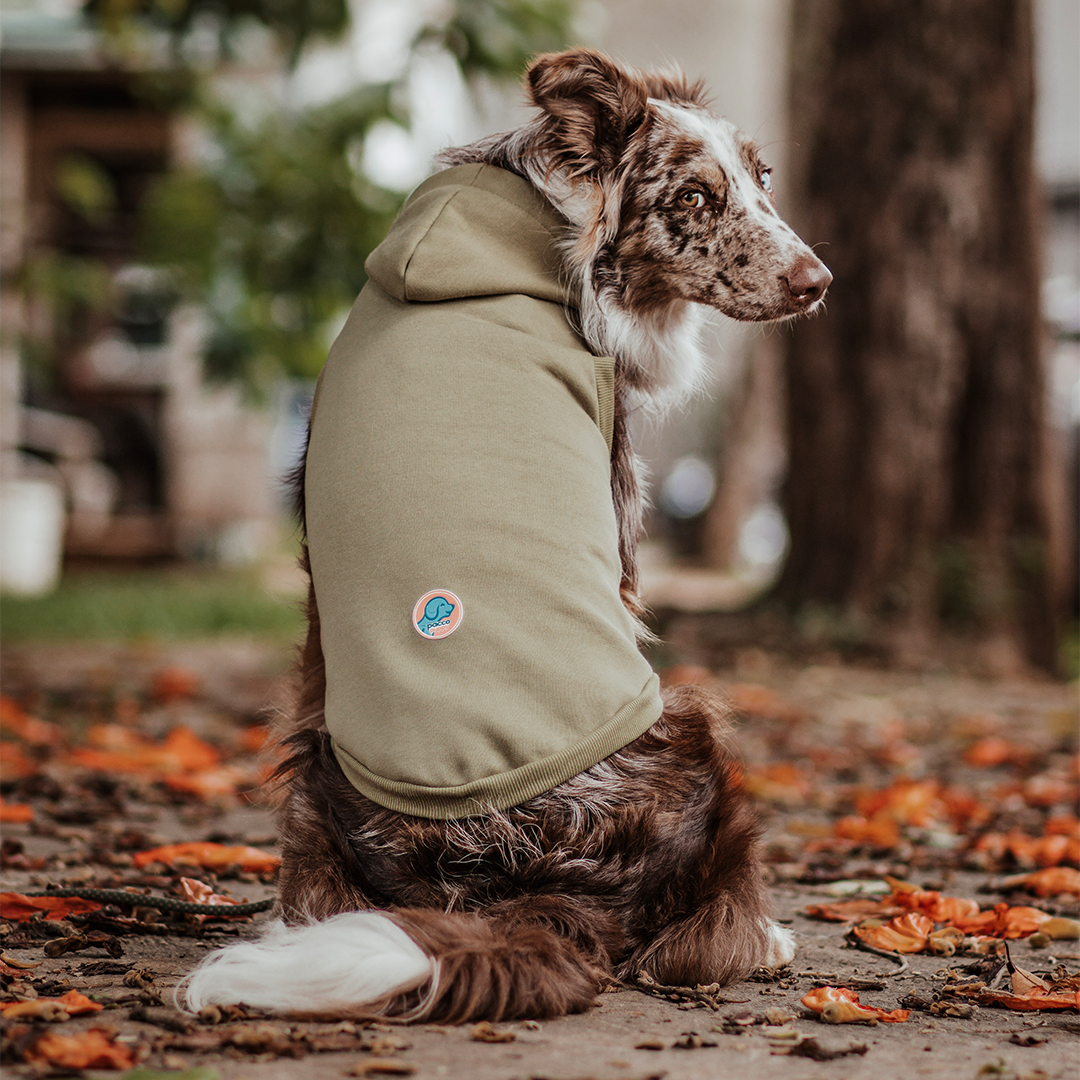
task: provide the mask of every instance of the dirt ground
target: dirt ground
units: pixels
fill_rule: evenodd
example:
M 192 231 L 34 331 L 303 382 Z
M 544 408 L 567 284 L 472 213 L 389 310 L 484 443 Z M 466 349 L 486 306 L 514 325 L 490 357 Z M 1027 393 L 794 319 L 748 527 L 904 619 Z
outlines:
M 152 1071 L 199 1080 L 313 1080 L 350 1075 L 409 1075 L 467 1080 L 689 1080 L 733 1076 L 783 1080 L 884 1080 L 888 1078 L 1071 1078 L 1080 1076 L 1079 1011 L 1012 1011 L 949 995 L 949 986 L 980 981 L 1009 988 L 1001 959 L 984 954 L 881 956 L 847 945 L 847 924 L 808 916 L 807 906 L 849 899 L 861 890 L 881 894 L 884 874 L 991 908 L 1000 901 L 1075 919 L 1079 898 L 1071 893 L 1042 897 L 1003 889 L 1002 878 L 1037 866 L 1023 848 L 994 837 L 1039 837 L 1076 812 L 1076 688 L 1048 681 L 991 682 L 946 674 L 912 675 L 827 663 L 796 665 L 761 650 L 742 650 L 727 668 L 681 667 L 668 675 L 712 684 L 734 700 L 748 785 L 760 798 L 776 916 L 796 932 L 799 953 L 791 967 L 721 989 L 650 994 L 627 987 L 604 993 L 590 1012 L 557 1020 L 497 1024 L 494 1034 L 463 1027 L 292 1023 L 238 1014 L 187 1020 L 169 1009 L 171 989 L 193 963 L 234 934 L 252 935 L 267 918 L 203 924 L 117 909 L 108 920 L 80 924 L 86 941 L 78 950 L 50 957 L 44 940 L 77 933 L 78 916 L 63 926 L 2 922 L 2 1005 L 79 990 L 106 1009 L 50 1024 L 5 1019 L 7 1075 L 76 1075 L 79 1070 L 30 1064 L 43 1028 L 71 1035 L 98 1027 Z M 164 843 L 200 840 L 274 850 L 274 821 L 254 763 L 259 730 L 287 698 L 287 654 L 245 641 L 168 647 L 36 646 L 5 650 L 2 691 L 17 707 L 4 731 L 9 764 L 20 765 L 20 747 L 33 765 L 4 771 L 5 801 L 32 807 L 33 820 L 4 826 L 3 890 L 24 893 L 52 884 L 154 887 L 167 893 L 179 879 L 174 867 L 153 864 L 136 874 L 132 854 Z M 220 752 L 241 794 L 206 783 L 176 789 L 152 771 L 107 774 L 71 748 L 107 745 L 125 725 L 162 744 L 180 726 Z M 888 1010 L 913 1006 L 904 1023 L 827 1024 L 799 1002 L 815 985 L 857 988 L 862 1002 Z M 1011 942 L 1014 964 L 1045 976 L 1080 973 L 1080 941 Z M 183 870 L 235 899 L 255 900 L 274 895 L 270 874 Z M 893 823 L 861 840 L 842 821 Z M 18 727 L 27 714 L 59 729 Z

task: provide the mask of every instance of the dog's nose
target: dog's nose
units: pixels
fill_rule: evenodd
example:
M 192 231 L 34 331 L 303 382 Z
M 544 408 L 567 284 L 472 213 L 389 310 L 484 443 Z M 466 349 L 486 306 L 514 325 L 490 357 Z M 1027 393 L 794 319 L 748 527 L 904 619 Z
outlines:
M 782 280 L 791 300 L 801 307 L 808 307 L 822 297 L 833 279 L 831 272 L 820 260 L 811 254 L 801 259 Z

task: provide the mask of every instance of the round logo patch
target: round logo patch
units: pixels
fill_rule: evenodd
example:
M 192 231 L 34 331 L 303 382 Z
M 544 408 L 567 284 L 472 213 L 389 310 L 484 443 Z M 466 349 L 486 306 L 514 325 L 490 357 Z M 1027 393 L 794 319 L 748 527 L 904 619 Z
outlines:
M 463 616 L 463 605 L 455 594 L 447 590 L 434 590 L 423 595 L 415 604 L 412 614 L 412 625 L 421 636 L 428 639 L 441 639 L 452 633 L 460 626 Z

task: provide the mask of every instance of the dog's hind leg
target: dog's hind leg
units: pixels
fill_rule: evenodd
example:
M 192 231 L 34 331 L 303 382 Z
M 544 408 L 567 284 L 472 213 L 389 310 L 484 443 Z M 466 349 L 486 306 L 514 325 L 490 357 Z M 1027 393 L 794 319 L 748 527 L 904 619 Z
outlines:
M 770 919 L 768 895 L 760 873 L 759 826 L 752 802 L 741 781 L 741 769 L 726 747 L 730 715 L 723 703 L 699 687 L 685 686 L 666 691 L 664 716 L 648 733 L 617 755 L 630 783 L 649 783 L 655 791 L 655 806 L 638 827 L 649 834 L 643 861 L 648 871 L 638 876 L 623 920 L 631 947 L 617 970 L 630 979 L 642 970 L 666 984 L 729 983 L 743 977 L 757 966 L 780 966 L 794 957 L 793 936 Z
M 754 915 L 740 908 L 736 898 L 723 896 L 689 916 L 668 924 L 650 941 L 638 949 L 620 967 L 620 972 L 629 979 L 644 971 L 663 984 L 691 986 L 716 982 L 725 985 L 743 978 L 756 967 L 780 967 L 790 962 L 795 954 L 794 934 L 763 915 Z
M 371 806 L 376 812 L 382 812 L 351 787 L 334 759 L 325 727 L 311 726 L 294 731 L 287 742 L 292 754 L 278 770 L 288 777 L 284 801 L 278 813 L 282 861 L 279 873 L 279 907 L 285 922 L 296 923 L 329 918 L 336 914 L 391 906 L 393 900 L 371 882 L 350 841 L 351 824 L 346 810 L 354 803 Z

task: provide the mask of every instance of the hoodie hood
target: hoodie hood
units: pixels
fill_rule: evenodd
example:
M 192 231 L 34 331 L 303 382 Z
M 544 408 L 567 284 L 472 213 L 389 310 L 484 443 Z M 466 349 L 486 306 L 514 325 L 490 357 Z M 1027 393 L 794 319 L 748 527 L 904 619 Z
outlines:
M 366 260 L 365 268 L 372 281 L 398 301 L 431 302 L 487 296 L 518 294 L 565 305 L 570 301 L 559 243 L 568 223 L 526 180 L 511 172 L 487 165 L 469 164 L 451 168 L 430 178 L 411 195 L 388 235 Z

